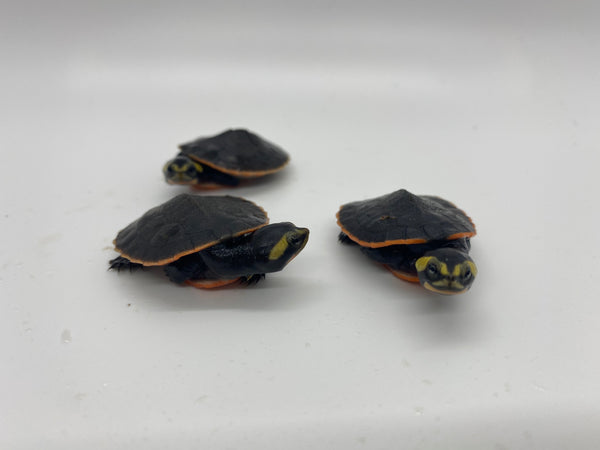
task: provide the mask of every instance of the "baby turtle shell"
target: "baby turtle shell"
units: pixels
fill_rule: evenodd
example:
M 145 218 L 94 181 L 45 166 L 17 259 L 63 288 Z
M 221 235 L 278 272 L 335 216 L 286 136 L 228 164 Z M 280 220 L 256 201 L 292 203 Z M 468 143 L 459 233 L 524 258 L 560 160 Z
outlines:
M 435 196 L 417 196 L 403 189 L 398 191 L 372 199 L 349 203 L 341 207 L 338 213 L 338 223 L 349 238 L 363 246 L 375 248 L 398 244 L 412 244 L 423 243 L 434 240 L 450 240 L 465 237 L 470 237 L 476 234 L 475 226 L 467 215 L 450 202 Z
M 372 199 L 349 203 L 341 206 L 337 214 L 338 223 L 342 230 L 339 237 L 341 242 L 357 244 L 367 256 L 386 267 L 396 276 L 406 281 L 419 282 L 426 288 L 434 292 L 445 294 L 454 294 L 464 292 L 469 289 L 477 272 L 477 268 L 468 254 L 470 247 L 470 238 L 476 234 L 475 226 L 469 217 L 452 203 L 439 197 L 426 195 L 415 195 L 403 189 L 398 191 Z
M 212 137 L 202 137 L 179 146 L 181 152 L 174 159 L 166 163 L 163 170 L 167 182 L 171 184 L 189 184 L 201 188 L 205 187 L 234 186 L 238 184 L 241 179 L 248 179 L 262 177 L 276 172 L 282 169 L 289 161 L 289 155 L 278 146 L 249 131 L 242 129 L 232 129 Z
M 110 268 L 120 271 L 126 269 L 132 270 L 147 266 L 162 266 L 169 279 L 176 283 L 184 283 L 201 288 L 214 288 L 240 281 L 249 283 L 260 280 L 267 273 L 281 271 L 304 247 L 309 237 L 309 229 L 299 228 L 289 222 L 270 224 L 266 212 L 260 207 L 245 199 L 229 196 L 196 196 L 189 194 L 181 194 L 163 204 L 151 209 L 118 233 L 114 242 L 115 248 L 121 255 L 110 261 Z
M 215 244 L 224 238 L 237 236 L 256 230 L 269 222 L 266 212 L 260 207 L 249 201 L 238 197 L 226 196 L 196 196 L 189 194 L 181 194 L 166 202 L 151 209 L 138 219 L 119 232 L 114 242 L 116 250 L 129 260 L 146 266 L 166 264 L 188 254 L 196 252 Z

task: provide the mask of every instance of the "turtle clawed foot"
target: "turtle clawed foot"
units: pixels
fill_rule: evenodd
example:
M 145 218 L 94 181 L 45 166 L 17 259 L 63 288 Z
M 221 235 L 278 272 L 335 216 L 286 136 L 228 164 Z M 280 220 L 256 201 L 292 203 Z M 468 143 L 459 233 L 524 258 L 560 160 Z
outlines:
M 256 284 L 261 280 L 265 278 L 265 274 L 263 273 L 261 274 L 254 274 L 245 276 L 241 278 L 240 279 L 240 283 L 246 285 L 252 285 Z
M 142 268 L 143 266 L 142 264 L 134 263 L 130 261 L 122 256 L 119 256 L 109 261 L 109 270 L 117 270 L 118 273 L 124 270 L 128 270 L 131 272 L 138 269 Z
M 356 245 L 356 241 L 355 243 L 346 233 L 342 232 L 340 232 L 338 236 L 338 241 L 343 244 L 350 245 Z

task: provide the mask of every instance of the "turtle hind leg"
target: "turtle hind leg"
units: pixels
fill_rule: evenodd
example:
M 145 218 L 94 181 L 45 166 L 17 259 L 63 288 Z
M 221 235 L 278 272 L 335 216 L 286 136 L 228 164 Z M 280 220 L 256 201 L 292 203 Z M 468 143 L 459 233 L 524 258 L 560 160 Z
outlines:
M 128 270 L 131 272 L 139 269 L 145 267 L 141 264 L 132 262 L 123 256 L 119 256 L 109 261 L 109 270 L 117 270 L 118 273 L 124 270 Z
M 241 284 L 248 285 L 252 285 L 256 284 L 260 281 L 265 278 L 265 274 L 264 273 L 261 273 L 257 274 L 253 274 L 242 277 L 239 279 Z
M 348 245 L 357 245 L 346 233 L 342 232 L 340 232 L 338 236 L 338 241 L 343 244 Z

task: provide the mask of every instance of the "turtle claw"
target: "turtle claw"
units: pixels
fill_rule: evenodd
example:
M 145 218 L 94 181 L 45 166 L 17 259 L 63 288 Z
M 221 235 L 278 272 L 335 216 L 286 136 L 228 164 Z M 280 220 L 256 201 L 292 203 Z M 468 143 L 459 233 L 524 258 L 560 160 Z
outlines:
M 134 263 L 127 259 L 122 256 L 119 256 L 109 261 L 109 270 L 117 270 L 118 273 L 124 270 L 129 270 L 129 273 L 139 269 L 144 267 L 143 265 L 138 263 Z
M 350 245 L 354 245 L 356 244 L 346 233 L 342 232 L 340 232 L 338 236 L 338 241 L 343 244 Z
M 245 276 L 240 278 L 240 283 L 246 285 L 252 285 L 256 284 L 261 280 L 265 278 L 265 274 L 263 273 L 261 274 L 253 274 Z

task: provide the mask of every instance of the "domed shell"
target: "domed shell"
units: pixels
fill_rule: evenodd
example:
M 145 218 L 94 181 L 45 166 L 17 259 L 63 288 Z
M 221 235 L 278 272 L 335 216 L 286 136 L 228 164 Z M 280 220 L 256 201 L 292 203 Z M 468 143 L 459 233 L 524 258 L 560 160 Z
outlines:
M 243 129 L 233 129 L 211 137 L 202 137 L 188 143 L 179 146 L 181 153 L 201 163 L 223 172 L 237 177 L 248 178 L 264 176 L 281 170 L 289 160 L 289 156 L 283 149 L 253 133 Z
M 185 255 L 196 252 L 213 245 L 226 238 L 242 235 L 255 230 L 267 224 L 269 220 L 265 211 L 254 203 L 238 197 L 228 196 L 197 196 L 190 194 L 181 194 L 168 201 L 153 208 L 119 232 L 114 242 L 116 251 L 129 260 L 146 266 L 167 264 Z
M 428 242 L 434 240 L 448 240 L 474 236 L 476 232 L 475 226 L 469 217 L 452 203 L 439 197 L 424 195 L 415 195 L 403 189 L 392 193 L 368 200 L 354 202 L 342 205 L 337 215 L 339 225 L 349 238 L 361 245 L 367 247 L 376 248 L 401 244 L 415 244 Z

